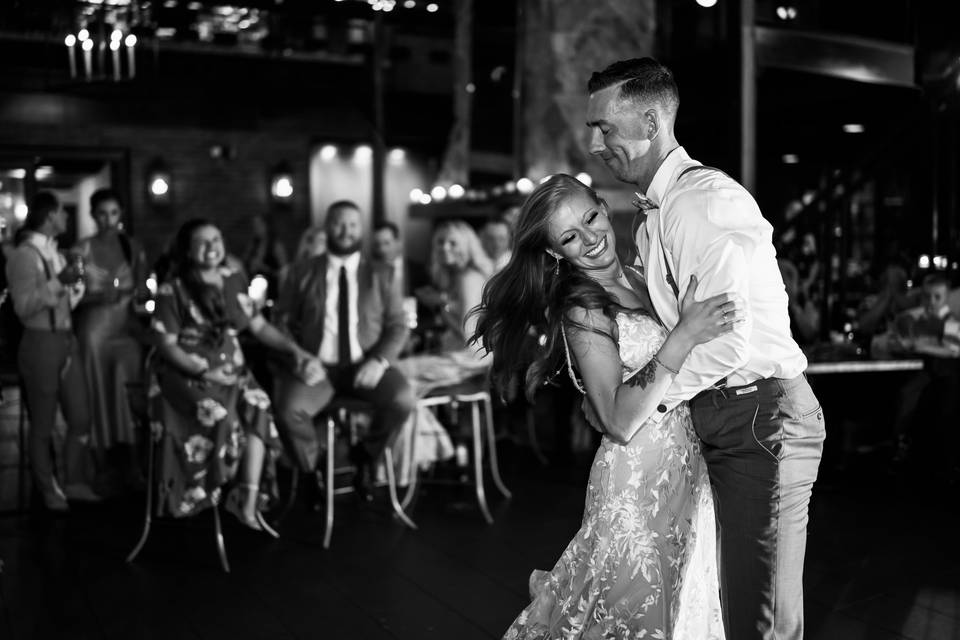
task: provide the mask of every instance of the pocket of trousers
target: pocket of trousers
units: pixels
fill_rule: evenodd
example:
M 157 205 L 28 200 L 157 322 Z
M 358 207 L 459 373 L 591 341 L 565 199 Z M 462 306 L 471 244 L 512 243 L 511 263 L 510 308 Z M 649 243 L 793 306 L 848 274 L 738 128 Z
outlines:
M 779 398 L 768 399 L 764 398 L 757 398 L 756 409 L 750 425 L 750 429 L 753 439 L 757 446 L 773 459 L 779 461 L 782 453 L 784 433 L 783 416 L 779 409 Z

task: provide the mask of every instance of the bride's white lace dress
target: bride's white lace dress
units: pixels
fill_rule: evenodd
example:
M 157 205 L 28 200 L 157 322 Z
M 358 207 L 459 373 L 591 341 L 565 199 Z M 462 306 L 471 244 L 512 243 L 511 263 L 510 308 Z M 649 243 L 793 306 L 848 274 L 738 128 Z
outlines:
M 604 437 L 591 468 L 582 526 L 551 571 L 534 571 L 530 578 L 531 603 L 519 616 L 504 635 L 504 640 L 575 639 L 631 639 L 723 640 L 716 563 L 715 520 L 708 475 L 686 403 L 682 403 L 658 424 L 647 422 L 628 445 L 619 445 Z M 656 321 L 644 315 L 620 313 L 617 319 L 620 357 L 625 378 L 649 362 L 665 340 L 666 332 Z

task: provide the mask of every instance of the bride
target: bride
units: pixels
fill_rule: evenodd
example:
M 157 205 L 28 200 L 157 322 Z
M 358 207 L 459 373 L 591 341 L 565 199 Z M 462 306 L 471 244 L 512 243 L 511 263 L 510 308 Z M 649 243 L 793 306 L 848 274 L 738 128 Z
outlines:
M 551 571 L 534 571 L 529 580 L 532 601 L 507 630 L 504 640 L 595 638 L 723 639 L 716 566 L 715 523 L 708 474 L 685 402 L 656 421 L 649 418 L 664 408 L 659 403 L 692 348 L 733 329 L 742 319 L 742 304 L 726 293 L 697 303 L 695 279 L 683 300 L 680 324 L 669 334 L 659 323 L 643 287 L 632 288 L 615 254 L 615 238 L 604 200 L 594 191 L 571 176 L 557 174 L 544 183 L 526 200 L 518 221 L 512 261 L 485 286 L 475 337 L 493 357 L 493 380 L 500 390 L 523 381 L 528 396 L 564 368 L 587 399 L 592 421 L 604 434 L 590 473 L 582 526 Z

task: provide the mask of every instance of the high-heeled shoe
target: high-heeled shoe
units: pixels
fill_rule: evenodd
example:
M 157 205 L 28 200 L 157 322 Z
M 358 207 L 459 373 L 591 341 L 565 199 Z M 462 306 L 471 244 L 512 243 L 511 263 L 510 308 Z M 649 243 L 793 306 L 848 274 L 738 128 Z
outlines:
M 256 485 L 237 485 L 232 488 L 228 494 L 224 505 L 226 510 L 233 515 L 245 526 L 256 531 L 262 531 L 259 521 L 256 516 L 250 518 L 244 513 L 243 506 L 247 492 L 259 490 Z
M 244 512 L 243 507 L 246 498 L 252 493 L 256 494 L 260 490 L 257 484 L 244 484 L 235 486 L 228 495 L 225 505 L 226 509 L 231 513 L 245 526 L 253 530 L 264 532 L 274 538 L 279 538 L 279 533 L 268 524 L 260 511 L 256 510 L 252 519 L 247 517 Z
M 45 506 L 49 511 L 61 513 L 69 511 L 69 507 L 67 499 L 55 478 L 53 478 L 48 486 L 40 491 L 41 496 Z

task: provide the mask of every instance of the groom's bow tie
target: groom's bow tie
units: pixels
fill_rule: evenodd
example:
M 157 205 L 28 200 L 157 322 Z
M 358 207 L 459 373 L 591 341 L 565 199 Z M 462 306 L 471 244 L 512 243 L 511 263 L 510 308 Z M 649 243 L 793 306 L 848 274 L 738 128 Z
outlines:
M 659 207 L 653 200 L 646 196 L 639 193 L 635 192 L 635 197 L 632 201 L 632 205 L 645 212 L 652 209 L 658 209 Z

